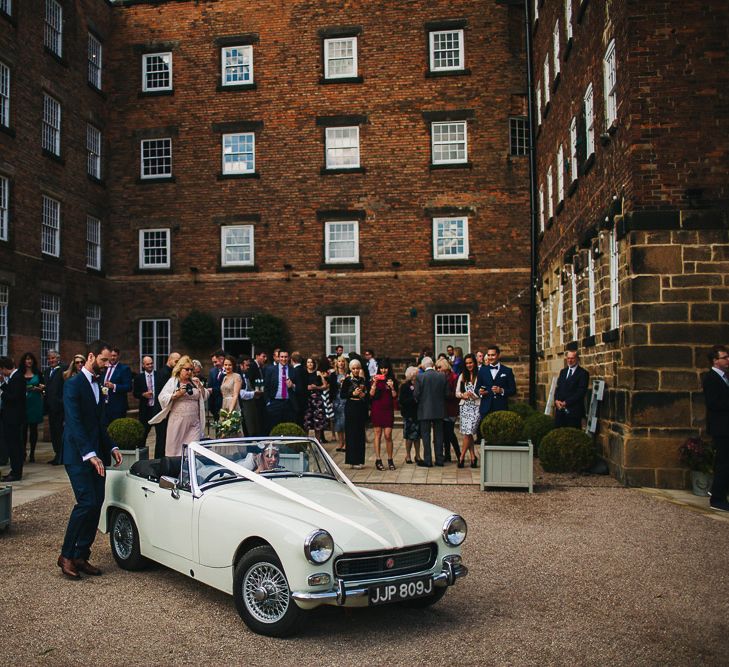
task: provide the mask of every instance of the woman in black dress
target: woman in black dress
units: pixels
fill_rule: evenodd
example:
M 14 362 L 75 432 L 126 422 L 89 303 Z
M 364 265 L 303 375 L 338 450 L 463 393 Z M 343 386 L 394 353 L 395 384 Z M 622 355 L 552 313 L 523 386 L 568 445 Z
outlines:
M 349 464 L 351 468 L 362 469 L 365 458 L 365 432 L 367 417 L 367 384 L 363 374 L 362 365 L 359 360 L 354 359 L 349 363 L 350 373 L 342 383 L 340 391 L 341 396 L 345 401 L 345 436 L 346 442 L 345 463 Z

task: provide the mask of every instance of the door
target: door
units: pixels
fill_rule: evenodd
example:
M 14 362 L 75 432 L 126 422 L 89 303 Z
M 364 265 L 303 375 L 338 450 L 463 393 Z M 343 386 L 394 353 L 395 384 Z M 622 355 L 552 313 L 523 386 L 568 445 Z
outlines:
M 162 489 L 156 482 L 146 482 L 143 486 L 146 498 L 142 517 L 143 529 L 148 541 L 156 548 L 163 550 L 188 560 L 193 560 L 193 533 L 192 529 L 194 500 L 192 495 L 189 491 L 179 490 L 179 497 L 175 498 L 170 490 Z
M 455 347 L 461 347 L 464 353 L 471 351 L 470 342 L 470 315 L 466 313 L 456 313 L 454 314 L 439 314 L 435 315 L 435 339 L 434 356 L 437 357 L 441 352 L 446 353 L 446 349 L 449 344 Z

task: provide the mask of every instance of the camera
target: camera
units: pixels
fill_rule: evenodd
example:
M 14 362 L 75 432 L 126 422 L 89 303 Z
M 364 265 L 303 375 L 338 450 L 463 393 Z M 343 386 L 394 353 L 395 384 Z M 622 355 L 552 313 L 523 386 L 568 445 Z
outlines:
M 190 397 L 193 393 L 193 385 L 191 384 L 186 384 L 179 387 L 182 388 Z

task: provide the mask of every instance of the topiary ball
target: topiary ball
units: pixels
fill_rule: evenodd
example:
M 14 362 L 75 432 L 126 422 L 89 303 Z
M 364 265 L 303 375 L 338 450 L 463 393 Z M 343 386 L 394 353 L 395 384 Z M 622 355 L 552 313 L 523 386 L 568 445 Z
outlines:
M 142 423 L 136 419 L 126 417 L 124 418 L 117 418 L 110 423 L 107 429 L 109 435 L 113 442 L 122 450 L 131 450 L 143 447 L 145 443 L 145 429 Z
M 520 415 L 510 411 L 498 411 L 489 414 L 482 421 L 480 427 L 480 432 L 486 444 L 491 445 L 512 444 L 516 443 L 519 439 L 523 430 L 524 420 Z
M 277 425 L 271 430 L 270 435 L 273 436 L 306 436 L 306 432 L 298 424 L 290 422 L 282 422 Z
M 509 405 L 508 410 L 515 413 L 519 415 L 526 420 L 537 412 L 529 404 L 521 402 L 516 402 Z
M 531 441 L 534 447 L 534 451 L 537 452 L 544 436 L 554 429 L 554 421 L 553 417 L 542 413 L 535 412 L 525 420 L 522 435 L 522 439 Z
M 594 459 L 594 448 L 591 438 L 585 432 L 571 427 L 555 428 L 544 436 L 539 447 L 539 456 L 543 469 L 548 472 L 582 472 L 591 465 Z

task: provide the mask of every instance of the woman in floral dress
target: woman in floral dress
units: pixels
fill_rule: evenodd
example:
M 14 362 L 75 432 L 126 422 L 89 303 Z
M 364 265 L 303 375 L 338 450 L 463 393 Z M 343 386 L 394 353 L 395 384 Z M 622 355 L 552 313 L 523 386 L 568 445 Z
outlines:
M 458 462 L 458 467 L 463 469 L 466 452 L 470 452 L 471 468 L 477 468 L 478 462 L 475 451 L 474 438 L 478 433 L 480 418 L 479 406 L 481 400 L 474 391 L 477 377 L 477 362 L 475 356 L 469 353 L 464 356 L 464 369 L 458 380 L 456 391 L 456 398 L 460 399 L 460 429 L 463 435 L 463 449 Z

